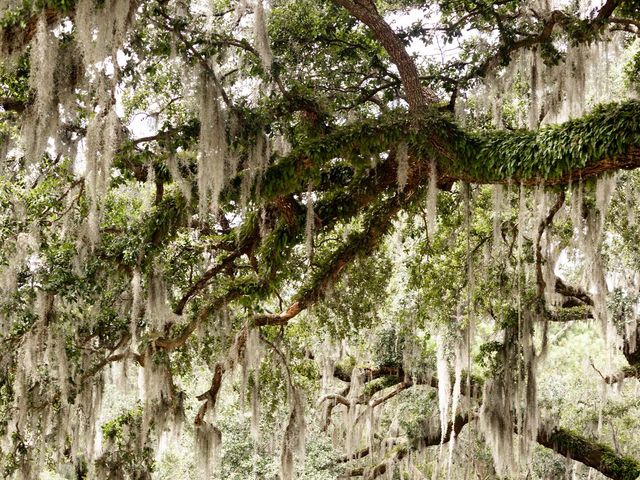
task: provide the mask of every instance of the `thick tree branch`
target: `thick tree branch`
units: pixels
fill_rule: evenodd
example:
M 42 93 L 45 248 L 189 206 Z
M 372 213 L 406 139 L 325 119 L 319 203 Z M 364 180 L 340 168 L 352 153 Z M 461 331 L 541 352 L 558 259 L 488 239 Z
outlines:
M 621 368 L 617 374 L 611 375 L 604 377 L 604 381 L 608 384 L 612 384 L 620 382 L 627 378 L 636 378 L 640 379 L 640 365 L 629 365 Z
M 414 382 L 407 380 L 408 381 L 403 381 L 395 385 L 393 389 L 383 396 L 374 400 L 373 399 L 368 402 L 370 407 L 376 407 L 382 404 L 407 389 L 414 385 Z
M 632 19 L 612 17 L 609 21 L 615 25 L 622 25 L 624 30 L 636 34 L 640 34 L 640 21 Z
M 640 474 L 640 463 L 633 459 L 616 454 L 610 447 L 587 439 L 572 431 L 560 428 L 556 428 L 550 431 L 539 429 L 536 442 L 566 457 L 595 469 L 607 477 L 617 480 L 636 480 Z
M 204 401 L 197 413 L 194 422 L 195 425 L 201 425 L 204 421 L 204 417 L 207 411 L 214 408 L 217 400 L 217 396 L 222 384 L 222 381 L 225 368 L 223 364 L 219 363 L 214 368 L 214 373 L 211 386 L 205 393 L 197 396 L 198 400 Z
M 546 320 L 554 322 L 568 322 L 592 319 L 593 315 L 591 308 L 581 305 L 574 306 L 550 310 L 545 310 L 544 315 Z
M 575 306 L 585 305 L 590 307 L 594 307 L 594 303 L 590 295 L 582 289 L 565 284 L 560 278 L 556 277 L 555 291 L 563 296 L 572 298 L 576 300 L 577 305 L 570 305 Z
M 635 332 L 631 332 L 635 337 L 633 342 L 630 338 L 625 338 L 623 346 L 623 353 L 629 364 L 636 369 L 640 369 L 640 324 L 637 324 Z
M 536 241 L 536 256 L 535 260 L 536 264 L 536 274 L 538 289 L 538 296 L 540 299 L 544 299 L 544 295 L 546 284 L 544 278 L 543 271 L 542 238 L 547 228 L 550 227 L 556 214 L 560 209 L 564 203 L 565 199 L 565 194 L 564 190 L 561 190 L 556 201 L 549 211 L 546 217 L 539 223 Z
M 622 3 L 622 0 L 607 0 L 603 6 L 601 7 L 593 21 L 594 24 L 601 23 L 605 22 L 613 13 L 616 8 Z
M 11 98 L 0 98 L 0 108 L 8 112 L 10 111 L 18 113 L 24 112 L 27 106 L 25 102 Z
M 320 405 L 327 401 L 331 402 L 335 404 L 341 404 L 347 407 L 351 407 L 351 402 L 347 398 L 342 395 L 338 394 L 328 394 L 321 397 L 318 401 L 318 405 Z
M 321 270 L 315 273 L 296 295 L 292 304 L 287 310 L 279 314 L 273 314 L 259 315 L 253 319 L 253 324 L 257 326 L 276 325 L 283 325 L 296 316 L 301 312 L 321 299 L 325 291 L 336 282 L 346 266 L 359 255 L 365 254 L 373 250 L 390 227 L 392 220 L 400 209 L 407 206 L 415 200 L 419 186 L 419 176 L 414 174 L 402 192 L 396 192 L 387 200 L 372 208 L 369 213 L 369 218 L 364 229 L 360 232 L 354 233 L 338 249 L 327 263 L 322 266 Z
M 540 445 L 553 450 L 557 453 L 585 465 L 598 471 L 607 477 L 616 480 L 636 480 L 640 473 L 640 463 L 631 458 L 622 456 L 616 453 L 608 446 L 587 439 L 576 433 L 566 429 L 556 428 L 549 431 L 541 427 L 538 432 L 536 440 Z M 413 443 L 422 447 L 438 445 L 442 443 L 446 443 L 450 440 L 452 430 L 458 435 L 471 418 L 467 415 L 457 415 L 454 424 L 449 423 L 443 438 L 440 428 L 432 430 L 428 428 L 424 436 Z M 405 457 L 411 449 L 408 445 L 394 451 L 393 455 L 373 468 L 369 478 L 375 478 L 385 473 L 390 466 Z M 364 473 L 363 467 L 346 471 L 345 477 L 358 476 Z M 362 456 L 370 452 L 362 452 Z
M 411 111 L 419 111 L 426 105 L 438 100 L 435 93 L 423 87 L 421 83 L 419 73 L 415 63 L 408 53 L 402 41 L 379 13 L 373 0 L 334 0 L 334 2 L 349 11 L 352 15 L 370 28 L 374 36 L 386 50 L 391 60 L 397 67 L 400 75 L 409 107 Z
M 457 415 L 454 422 L 449 422 L 443 436 L 440 425 L 437 429 L 429 431 L 422 436 L 413 443 L 422 447 L 434 446 L 450 442 L 453 431 L 457 437 L 470 419 L 470 415 Z M 397 463 L 405 457 L 410 451 L 413 446 L 406 444 L 397 446 L 392 450 L 392 454 L 382 462 L 376 465 L 372 469 L 358 468 L 349 470 L 343 475 L 343 479 L 355 476 L 362 476 L 367 470 L 367 478 L 372 479 L 377 478 L 383 475 L 389 470 L 391 466 Z M 370 453 L 367 449 L 366 451 L 360 452 L 360 458 Z

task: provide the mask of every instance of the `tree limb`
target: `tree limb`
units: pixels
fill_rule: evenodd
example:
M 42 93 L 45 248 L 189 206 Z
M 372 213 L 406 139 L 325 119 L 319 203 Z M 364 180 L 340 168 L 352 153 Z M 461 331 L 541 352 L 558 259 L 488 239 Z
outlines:
M 373 0 L 332 0 L 349 11 L 352 15 L 370 28 L 374 36 L 386 50 L 389 56 L 398 69 L 409 107 L 410 111 L 419 111 L 426 105 L 438 100 L 436 94 L 430 90 L 423 88 L 417 67 L 415 63 L 408 53 L 403 43 L 390 26 L 378 12 Z
M 540 428 L 536 440 L 540 444 L 566 457 L 579 462 L 598 471 L 607 477 L 617 480 L 636 480 L 640 473 L 640 463 L 633 459 L 616 454 L 610 447 L 587 439 L 579 434 L 563 428 L 556 428 L 550 431 Z

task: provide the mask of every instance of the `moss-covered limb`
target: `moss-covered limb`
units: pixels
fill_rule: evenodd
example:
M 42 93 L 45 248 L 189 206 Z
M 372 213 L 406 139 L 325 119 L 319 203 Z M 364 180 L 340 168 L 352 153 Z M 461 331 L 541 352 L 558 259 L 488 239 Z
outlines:
M 297 301 L 290 305 L 286 310 L 278 314 L 261 314 L 254 317 L 251 322 L 253 326 L 259 327 L 264 326 L 286 325 L 289 321 L 300 313 L 303 309 L 301 303 Z
M 630 366 L 640 370 L 640 325 L 637 324 L 635 334 L 635 341 L 631 342 L 629 338 L 625 338 L 623 349 L 623 353 L 628 362 Z M 640 378 L 640 375 L 634 375 L 639 378 Z
M 264 173 L 259 183 L 253 187 L 250 199 L 257 203 L 263 203 L 271 201 L 278 197 L 306 190 L 307 186 L 310 181 L 317 185 L 323 177 L 332 169 L 336 158 L 342 158 L 354 169 L 365 170 L 371 168 L 372 158 L 378 158 L 381 153 L 387 152 L 408 135 L 409 127 L 406 111 L 398 110 L 379 117 L 364 119 L 358 122 L 336 128 L 328 133 L 323 132 L 315 136 L 303 138 L 295 145 L 291 153 L 282 157 L 272 156 L 271 165 Z M 224 200 L 238 200 L 240 196 L 241 175 L 239 175 L 223 193 Z
M 399 383 L 398 381 L 398 377 L 393 375 L 384 375 L 366 383 L 364 387 L 361 395 L 359 399 L 359 403 L 367 403 L 370 398 L 376 393 Z
M 372 162 L 377 165 L 371 169 L 372 159 L 382 160 L 382 156 L 395 149 L 399 142 L 416 138 L 415 131 L 411 130 L 406 110 L 399 109 L 375 118 L 368 118 L 352 124 L 337 127 L 330 132 L 304 138 L 295 145 L 291 153 L 282 157 L 272 156 L 271 165 L 265 172 L 260 181 L 253 187 L 250 198 L 255 202 L 264 204 L 282 196 L 305 191 L 309 183 L 322 186 L 321 191 L 328 186 L 327 180 L 331 179 L 333 187 L 345 187 L 354 192 L 367 193 L 366 185 L 371 183 L 370 178 L 379 177 L 386 179 L 388 185 L 395 185 L 397 165 L 392 161 L 384 161 Z M 228 185 L 223 194 L 223 199 L 236 201 L 240 198 L 241 174 Z M 342 159 L 345 166 L 335 165 L 335 159 Z M 358 177 L 358 173 L 366 172 Z M 431 113 L 437 115 L 435 110 Z
M 392 385 L 402 382 L 407 377 L 402 365 L 386 365 L 373 368 L 365 368 L 362 370 L 364 378 L 365 387 L 363 395 L 371 396 L 377 392 Z M 334 366 L 334 377 L 346 382 L 350 382 L 353 369 L 355 365 L 354 361 L 353 362 L 339 363 Z M 439 384 L 438 378 L 433 375 L 426 375 L 412 378 L 412 382 L 419 385 L 428 385 L 437 389 Z M 473 374 L 471 378 L 472 396 L 479 396 L 481 392 L 483 384 L 483 380 Z M 466 386 L 467 380 L 467 373 L 463 370 L 461 384 Z M 453 384 L 455 379 L 452 375 L 449 383 Z M 463 388 L 462 394 L 466 396 L 466 388 Z
M 566 322 L 589 319 L 594 317 L 589 306 L 581 305 L 566 308 L 562 308 L 551 310 L 546 310 L 544 313 L 545 318 L 550 321 L 557 322 Z
M 35 36 L 37 22 L 43 13 L 47 23 L 50 27 L 58 22 L 62 14 L 70 11 L 75 4 L 75 0 L 25 0 L 16 8 L 12 9 L 8 9 L 1 14 L 0 19 L 0 35 L 3 39 L 0 42 L 4 51 L 3 53 L 12 54 L 13 52 L 22 50 L 31 40 Z
M 198 326 L 205 322 L 213 313 L 219 310 L 225 305 L 238 299 L 244 295 L 254 293 L 264 287 L 258 282 L 256 283 L 248 282 L 244 279 L 239 279 L 224 293 L 207 302 L 187 324 L 182 327 L 176 332 L 172 332 L 172 336 L 165 337 L 155 340 L 154 345 L 158 348 L 166 350 L 174 350 L 184 345 L 192 334 L 194 333 Z
M 236 259 L 246 252 L 244 248 L 236 250 L 228 255 L 219 263 L 205 271 L 190 287 L 183 295 L 180 299 L 174 311 L 178 315 L 182 314 L 187 303 L 192 297 L 207 286 L 212 279 L 222 272 L 232 267 Z
M 355 169 L 366 167 L 371 159 L 391 150 L 402 140 L 408 141 L 412 155 L 410 169 L 429 173 L 424 167 L 435 156 L 441 159 L 439 166 L 439 184 L 447 185 L 460 180 L 476 184 L 514 182 L 521 182 L 527 185 L 545 184 L 552 185 L 568 184 L 574 179 L 590 177 L 621 169 L 632 169 L 640 167 L 640 101 L 620 103 L 599 106 L 589 115 L 557 125 L 543 127 L 536 131 L 484 131 L 468 132 L 459 127 L 447 114 L 434 109 L 427 112 L 416 123 L 410 124 L 407 113 L 401 110 L 339 128 L 326 135 L 309 138 L 299 143 L 288 156 L 277 159 L 265 173 L 260 185 L 260 197 L 253 200 L 264 202 L 282 195 L 303 191 L 310 180 L 318 180 L 335 158 L 342 158 Z M 225 194 L 230 200 L 238 196 L 240 181 L 235 181 Z M 434 147 L 433 132 L 437 132 L 440 149 Z M 448 152 L 443 158 L 442 150 Z
M 400 461 L 414 449 L 418 447 L 422 448 L 430 446 L 434 446 L 449 442 L 453 431 L 457 437 L 466 424 L 470 422 L 470 415 L 457 415 L 454 422 L 449 422 L 443 436 L 441 427 L 429 432 L 422 437 L 416 440 L 412 445 L 403 443 L 393 448 L 390 455 L 383 461 L 369 469 L 361 468 L 356 468 L 346 471 L 343 477 L 363 476 L 367 470 L 367 478 L 372 479 L 377 478 L 385 474 L 392 466 Z M 361 452 L 368 454 L 368 451 Z M 361 455 L 358 459 L 365 455 Z
M 367 223 L 362 231 L 353 234 L 312 277 L 298 294 L 289 308 L 280 314 L 263 314 L 253 318 L 253 324 L 257 326 L 285 324 L 292 318 L 317 300 L 327 287 L 334 282 L 344 266 L 359 254 L 369 251 L 376 246 L 380 238 L 389 227 L 395 213 L 415 199 L 414 193 L 420 186 L 420 175 L 415 175 L 402 193 L 393 192 L 389 199 L 370 209 Z M 268 276 L 249 284 L 242 280 L 235 282 L 226 293 L 209 301 L 183 329 L 173 337 L 157 339 L 156 346 L 170 350 L 177 348 L 184 344 L 197 327 L 213 313 L 227 303 L 248 295 L 255 295 L 268 289 L 273 290 L 278 283 L 273 281 L 279 270 L 279 265 L 273 264 L 267 270 Z M 329 228 L 339 220 L 350 218 L 376 199 L 387 189 L 390 181 L 388 175 L 368 176 L 362 183 L 364 191 L 356 191 L 353 196 L 330 197 L 319 202 L 316 213 L 325 228 Z M 268 245 L 277 245 L 278 249 L 289 248 L 298 240 L 303 230 L 305 212 L 300 212 L 286 230 L 277 229 L 271 234 L 269 239 L 260 246 L 265 261 L 273 262 L 274 258 L 267 252 L 275 250 Z M 259 229 L 255 224 L 243 238 L 246 244 L 252 238 L 259 236 Z M 275 239 L 271 237 L 280 235 L 284 231 L 286 238 Z M 216 276 L 214 275 L 203 282 L 204 286 Z M 386 172 L 388 165 L 380 172 Z M 347 205 L 342 206 L 346 197 Z
M 294 298 L 304 308 L 312 304 L 320 298 L 328 287 L 336 282 L 344 267 L 359 255 L 370 253 L 379 243 L 381 239 L 391 226 L 392 220 L 401 209 L 410 206 L 419 196 L 419 183 L 416 177 L 409 181 L 404 191 L 390 193 L 390 197 L 372 206 L 365 214 L 362 229 L 349 235 L 345 242 L 327 259 L 309 279 Z
M 630 169 L 640 167 L 640 102 L 630 101 L 625 103 L 602 105 L 586 116 L 557 125 L 543 127 L 536 131 L 525 130 L 512 132 L 503 131 L 466 133 L 444 117 L 440 119 L 429 119 L 427 123 L 435 123 L 432 127 L 441 129 L 446 140 L 453 145 L 456 160 L 443 169 L 443 175 L 452 181 L 463 180 L 475 183 L 495 183 L 510 180 L 530 184 L 543 183 L 551 185 L 566 184 L 572 179 L 582 178 L 620 169 Z
M 411 388 L 415 383 L 411 380 L 404 380 L 394 385 L 394 388 L 383 395 L 375 399 L 365 397 L 363 403 L 367 403 L 369 405 L 373 408 L 377 407 L 382 404 L 393 398 L 399 394 L 403 391 Z
M 230 258 L 249 253 L 257 253 L 261 259 L 261 275 L 277 275 L 291 248 L 300 241 L 305 225 L 307 211 L 301 208 L 282 208 L 282 202 L 291 203 L 291 198 L 282 196 L 275 198 L 264 207 L 271 212 L 268 216 L 272 232 L 265 238 L 261 240 L 259 220 L 254 214 L 238 227 L 239 233 L 234 230 L 227 235 L 228 238 L 218 246 L 222 249 L 231 252 L 222 263 L 233 263 Z M 386 191 L 394 188 L 397 176 L 397 166 L 394 158 L 388 158 L 365 173 L 351 179 L 347 186 L 347 190 L 340 188 L 325 193 L 313 206 L 317 220 L 316 231 L 329 231 L 337 222 L 351 219 L 377 200 Z M 218 274 L 224 270 L 224 266 L 220 264 L 205 272 L 184 294 L 176 309 L 176 313 L 181 313 L 190 299 L 205 288 Z M 256 325 L 277 324 L 285 324 L 291 317 L 283 311 L 283 314 L 263 315 L 255 319 Z M 423 170 L 428 167 L 416 165 L 413 171 L 413 189 L 418 188 Z M 271 282 L 272 290 L 278 287 L 278 282 Z M 409 198 L 408 187 L 403 193 Z
M 259 221 L 255 215 L 250 215 L 244 223 L 228 235 L 228 241 L 224 241 L 220 248 L 230 251 L 219 264 L 204 272 L 185 292 L 176 306 L 175 313 L 181 314 L 189 300 L 200 292 L 219 274 L 229 268 L 233 268 L 234 261 L 241 256 L 250 253 L 258 253 L 264 260 L 261 269 L 263 276 L 272 278 L 277 275 L 291 247 L 299 241 L 304 229 L 306 211 L 299 208 L 294 210 L 292 218 L 285 218 L 280 220 L 269 236 L 261 240 Z M 358 214 L 360 210 L 376 199 L 379 194 L 389 186 L 392 167 L 390 162 L 385 162 L 385 166 L 376 169 L 360 179 L 353 194 L 329 195 L 318 202 L 315 208 L 316 217 L 320 220 L 321 228 L 327 230 L 333 227 L 337 221 L 348 219 Z M 291 308 L 281 314 L 266 314 L 255 318 L 255 325 L 283 324 L 300 311 L 292 312 L 297 308 L 294 303 Z M 232 288 L 229 296 L 225 296 L 229 301 L 237 299 L 240 295 Z M 269 207 L 278 216 L 284 215 L 281 208 Z M 277 283 L 269 282 L 272 289 L 277 287 Z M 211 305 L 219 305 L 218 301 L 214 300 Z M 266 287 L 265 282 L 260 283 Z M 244 291 L 248 294 L 252 292 Z
M 362 393 L 355 401 L 355 403 L 369 406 L 374 408 L 394 397 L 401 392 L 415 385 L 411 380 L 405 380 L 398 382 L 396 377 L 392 376 L 381 377 L 371 382 L 367 383 Z M 320 398 L 319 405 L 326 401 L 330 401 L 340 403 L 348 407 L 353 404 L 342 394 L 328 394 Z M 386 389 L 392 387 L 396 387 L 382 396 L 373 400 L 373 395 Z
M 214 278 L 221 273 L 227 271 L 235 271 L 235 261 L 243 255 L 252 254 L 259 242 L 260 236 L 260 229 L 258 221 L 255 215 L 249 215 L 245 222 L 227 236 L 228 238 L 219 245 L 220 249 L 227 252 L 219 263 L 203 272 L 200 276 L 183 294 L 174 310 L 176 314 L 181 315 L 186 307 L 188 301 L 200 292 L 205 289 Z
M 640 339 L 640 326 L 637 326 L 635 332 L 635 341 L 630 341 L 630 338 L 625 338 L 623 346 L 623 353 L 629 365 L 622 368 L 620 370 L 617 374 L 605 378 L 606 383 L 613 383 L 621 381 L 627 378 L 636 378 L 640 379 L 640 345 L 638 345 L 638 339 Z
M 632 365 L 624 367 L 621 370 L 625 376 L 626 378 L 633 377 L 640 378 L 640 365 L 636 364 L 637 365 Z
M 557 452 L 557 453 L 595 469 L 607 477 L 617 480 L 636 480 L 640 475 L 640 463 L 634 459 L 617 454 L 608 446 L 589 440 L 575 432 L 561 428 L 557 428 L 550 431 L 543 429 L 539 430 L 537 437 L 538 443 Z
M 338 394 L 327 394 L 320 398 L 318 404 L 320 405 L 327 401 L 331 402 L 334 404 L 340 404 L 350 408 L 352 404 L 344 395 Z
M 366 478 L 371 479 L 377 478 L 383 475 L 395 464 L 399 462 L 409 453 L 410 449 L 406 444 L 400 444 L 392 448 L 389 456 L 383 461 L 372 467 L 359 467 L 345 471 L 339 478 L 347 478 L 366 475 Z
M 535 152 L 527 159 L 515 158 L 517 164 L 511 166 L 512 170 L 501 168 L 496 170 L 501 176 L 488 181 L 487 176 L 492 166 L 478 167 L 485 162 L 496 162 L 489 158 L 488 147 L 481 147 L 479 157 L 468 161 L 467 172 L 483 172 L 483 176 L 478 176 L 473 180 L 480 182 L 494 181 L 498 178 L 506 179 L 512 172 L 517 181 L 519 172 L 532 175 L 532 184 L 539 173 L 534 167 L 535 162 L 564 165 L 568 169 L 588 163 L 587 157 L 581 157 L 579 152 L 590 151 L 586 146 L 592 145 L 596 156 L 610 154 L 636 141 L 640 130 L 640 102 L 630 102 L 602 108 L 590 116 L 555 127 L 549 127 L 536 133 L 494 134 L 502 140 L 489 142 L 499 158 L 507 154 L 500 150 Z M 294 299 L 290 308 L 282 314 L 257 319 L 257 324 L 283 324 L 320 298 L 328 286 L 334 283 L 346 265 L 358 255 L 372 250 L 389 227 L 391 218 L 409 203 L 411 198 L 428 177 L 427 159 L 430 158 L 431 147 L 420 148 L 416 146 L 410 162 L 409 182 L 403 192 L 394 194 L 370 209 L 363 229 L 351 235 L 312 276 Z M 387 160 L 373 173 L 381 176 L 363 176 L 353 195 L 336 193 L 321 200 L 317 206 L 316 213 L 324 225 L 329 225 L 341 218 L 349 218 L 374 202 L 395 184 L 395 162 Z M 442 124 L 444 117 L 433 115 L 424 121 L 433 128 L 439 127 L 454 129 L 454 123 Z M 301 232 L 301 212 L 293 232 L 287 232 L 287 244 L 292 244 L 299 240 Z M 389 138 L 370 125 L 371 130 L 382 139 L 373 143 L 372 151 L 380 150 Z M 449 140 L 457 139 L 468 147 L 474 142 L 457 130 L 457 135 L 450 135 Z M 351 142 L 355 146 L 360 135 L 368 129 L 360 127 L 351 131 Z M 549 177 L 548 182 L 556 182 L 567 178 L 561 167 L 557 172 L 561 177 Z M 445 171 L 440 177 L 441 182 L 458 180 Z M 617 125 L 613 130 L 601 122 L 608 119 Z M 598 164 L 601 169 L 604 163 L 620 166 L 606 158 Z M 609 137 L 611 130 L 618 136 L 614 145 Z M 545 147 L 540 138 L 556 140 Z M 523 143 L 514 142 L 510 135 L 527 140 Z M 577 163 L 573 164 L 572 147 L 577 153 Z M 279 270 L 277 265 L 267 270 L 273 272 Z M 231 295 L 234 300 L 245 293 Z M 574 292 L 576 297 L 582 300 L 580 292 Z M 640 153 L 635 160 L 640 166 Z M 586 168 L 592 168 L 596 164 L 590 163 Z M 590 130 L 594 130 L 596 134 L 590 136 Z M 351 143 L 341 143 L 341 148 Z M 473 150 L 469 149 L 467 154 L 472 155 Z M 457 168 L 454 163 L 449 169 Z M 327 153 L 323 150 L 321 156 Z
M 303 310 L 319 300 L 328 287 L 334 284 L 347 264 L 359 255 L 371 252 L 378 244 L 391 225 L 392 220 L 400 209 L 408 206 L 419 197 L 418 192 L 420 188 L 420 175 L 414 175 L 402 192 L 387 192 L 388 198 L 375 204 L 365 213 L 364 226 L 361 230 L 353 233 L 319 267 L 305 283 L 294 297 L 291 305 L 286 311 L 279 314 L 265 314 L 254 317 L 253 324 L 259 326 L 285 324 Z M 357 210 L 383 193 L 387 183 L 386 177 L 382 177 L 372 184 L 379 190 L 377 195 L 359 194 L 349 202 L 349 206 L 334 212 L 331 208 L 325 211 L 326 205 L 320 205 L 317 212 L 331 223 L 344 216 L 348 218 L 355 214 Z M 340 199 L 331 198 L 332 203 L 342 203 Z
M 630 101 L 598 106 L 591 114 L 562 124 L 543 127 L 538 130 L 467 132 L 460 128 L 448 115 L 431 109 L 412 127 L 405 112 L 397 111 L 374 120 L 369 120 L 337 129 L 330 135 L 309 140 L 301 144 L 287 157 L 280 160 L 264 174 L 262 194 L 267 199 L 284 192 L 301 191 L 310 174 L 315 175 L 334 158 L 343 158 L 348 161 L 362 164 L 371 158 L 391 149 L 401 140 L 408 140 L 413 158 L 411 168 L 418 168 L 426 163 L 435 155 L 441 158 L 439 184 L 448 184 L 461 180 L 477 184 L 513 181 L 531 185 L 542 183 L 550 185 L 568 184 L 572 179 L 583 178 L 621 169 L 632 169 L 640 166 L 640 101 Z M 442 153 L 433 147 L 433 132 L 438 132 L 439 141 L 450 155 L 442 159 Z
M 588 306 L 593 307 L 594 303 L 589 293 L 581 289 L 564 283 L 560 278 L 556 278 L 555 291 L 568 299 L 568 305 L 562 305 L 565 306 Z
M 194 331 L 197 324 L 226 302 L 235 300 L 243 295 L 252 294 L 268 286 L 273 290 L 279 283 L 273 280 L 285 259 L 284 255 L 298 240 L 304 229 L 304 217 L 306 212 L 300 211 L 291 222 L 281 222 L 280 228 L 276 228 L 262 243 L 258 244 L 259 236 L 259 228 L 256 222 L 242 237 L 235 252 L 228 256 L 224 262 L 232 265 L 237 253 L 243 254 L 254 250 L 259 246 L 261 256 L 268 264 L 262 273 L 273 281 L 260 280 L 258 287 L 247 290 L 242 286 L 230 289 L 228 294 L 222 296 L 225 300 L 215 299 L 197 315 L 196 319 L 174 340 L 163 339 L 156 343 L 171 349 L 186 341 L 186 337 Z M 385 168 L 377 170 L 369 175 L 361 182 L 362 188 L 352 195 L 348 194 L 328 197 L 320 201 L 316 208 L 316 214 L 324 229 L 330 229 L 337 221 L 351 218 L 373 201 L 387 188 L 390 182 L 390 162 L 386 162 Z M 343 266 L 367 246 L 372 249 L 380 235 L 368 239 L 366 231 L 377 232 L 381 225 L 373 223 L 370 229 L 353 235 L 333 257 L 334 263 L 329 262 L 319 269 L 328 275 L 333 271 L 333 275 L 339 275 L 341 268 L 336 267 L 341 261 Z M 311 295 L 315 288 L 309 284 L 297 297 L 288 309 L 278 314 L 263 314 L 255 316 L 252 321 L 255 326 L 284 325 L 312 302 Z M 183 311 L 187 301 L 203 289 L 218 274 L 224 270 L 222 262 L 203 274 L 184 295 L 177 308 L 176 313 Z M 385 230 L 389 226 L 393 213 L 388 211 L 383 222 Z M 400 201 L 394 197 L 395 206 L 393 211 L 397 212 L 400 206 Z M 406 188 L 404 195 L 409 198 L 411 193 Z M 325 288 L 330 283 L 325 283 L 323 287 L 319 283 L 316 287 Z M 314 278 L 323 277 L 320 272 Z
M 375 208 L 370 209 L 365 228 L 358 232 L 352 233 L 344 243 L 340 245 L 326 261 L 321 264 L 305 283 L 294 297 L 293 302 L 287 310 L 279 314 L 264 314 L 254 317 L 252 323 L 257 326 L 276 325 L 283 325 L 321 298 L 327 288 L 336 282 L 344 268 L 357 256 L 371 251 L 379 242 L 381 238 L 391 225 L 391 220 L 400 207 L 398 199 L 399 194 Z
M 424 435 L 414 440 L 414 444 L 421 447 L 428 446 L 438 445 L 441 443 L 445 443 L 449 441 L 453 432 L 455 432 L 455 436 L 457 437 L 466 424 L 474 417 L 467 414 L 462 415 L 458 414 L 455 418 L 454 422 L 448 422 L 444 436 L 440 426 L 434 430 L 427 428 Z
M 214 409 L 217 400 L 217 396 L 222 384 L 223 375 L 225 371 L 225 367 L 224 364 L 219 363 L 214 366 L 214 374 L 212 379 L 211 386 L 205 393 L 198 395 L 197 399 L 204 402 L 199 409 L 194 421 L 194 424 L 197 426 L 202 424 L 204 420 L 204 417 L 208 409 Z
M 597 470 L 607 477 L 617 480 L 636 480 L 640 474 L 640 462 L 634 459 L 617 454 L 611 447 L 589 440 L 575 432 L 561 428 L 555 428 L 551 431 L 541 427 L 538 432 L 536 440 L 540 445 L 552 449 L 559 454 Z M 423 446 L 440 444 L 441 431 L 432 431 L 427 428 L 425 433 L 415 444 Z M 444 441 L 448 441 L 452 427 L 458 433 L 470 420 L 469 416 L 458 415 L 453 425 L 449 424 Z
M 605 377 L 604 379 L 607 384 L 613 384 L 622 381 L 627 378 L 640 378 L 640 365 L 630 365 L 621 368 L 616 374 L 610 375 Z
M 345 463 L 351 461 L 360 459 L 365 457 L 370 454 L 370 448 L 367 446 L 355 452 L 350 455 L 344 455 L 335 460 L 335 463 Z
M 26 102 L 12 97 L 0 97 L 0 106 L 3 110 L 7 112 L 11 112 L 22 113 L 26 108 Z

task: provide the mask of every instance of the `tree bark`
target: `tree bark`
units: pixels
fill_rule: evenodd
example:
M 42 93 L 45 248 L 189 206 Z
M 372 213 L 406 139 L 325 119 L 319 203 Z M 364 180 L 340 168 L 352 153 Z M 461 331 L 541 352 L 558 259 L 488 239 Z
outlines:
M 640 463 L 633 459 L 616 454 L 610 447 L 587 439 L 572 431 L 560 428 L 549 431 L 540 428 L 537 437 L 538 443 L 566 457 L 595 469 L 607 477 L 617 480 L 636 480 L 640 475 Z
M 343 7 L 356 18 L 370 28 L 374 36 L 387 52 L 391 60 L 397 67 L 409 106 L 411 111 L 419 111 L 427 104 L 436 100 L 437 98 L 434 92 L 423 88 L 418 70 L 414 61 L 408 53 L 402 41 L 377 10 L 372 0 L 334 0 L 335 3 Z

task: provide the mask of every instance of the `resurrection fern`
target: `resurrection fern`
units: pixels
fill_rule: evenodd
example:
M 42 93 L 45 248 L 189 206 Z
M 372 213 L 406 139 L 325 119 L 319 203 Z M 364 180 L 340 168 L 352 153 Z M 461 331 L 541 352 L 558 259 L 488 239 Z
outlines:
M 457 172 L 469 172 L 487 181 L 504 181 L 510 178 L 523 180 L 536 179 L 559 179 L 599 161 L 625 153 L 629 148 L 637 145 L 640 140 L 640 102 L 630 101 L 623 103 L 598 106 L 593 112 L 583 118 L 572 120 L 560 125 L 543 127 L 536 131 L 472 133 L 464 136 L 452 135 L 458 157 L 454 164 Z

